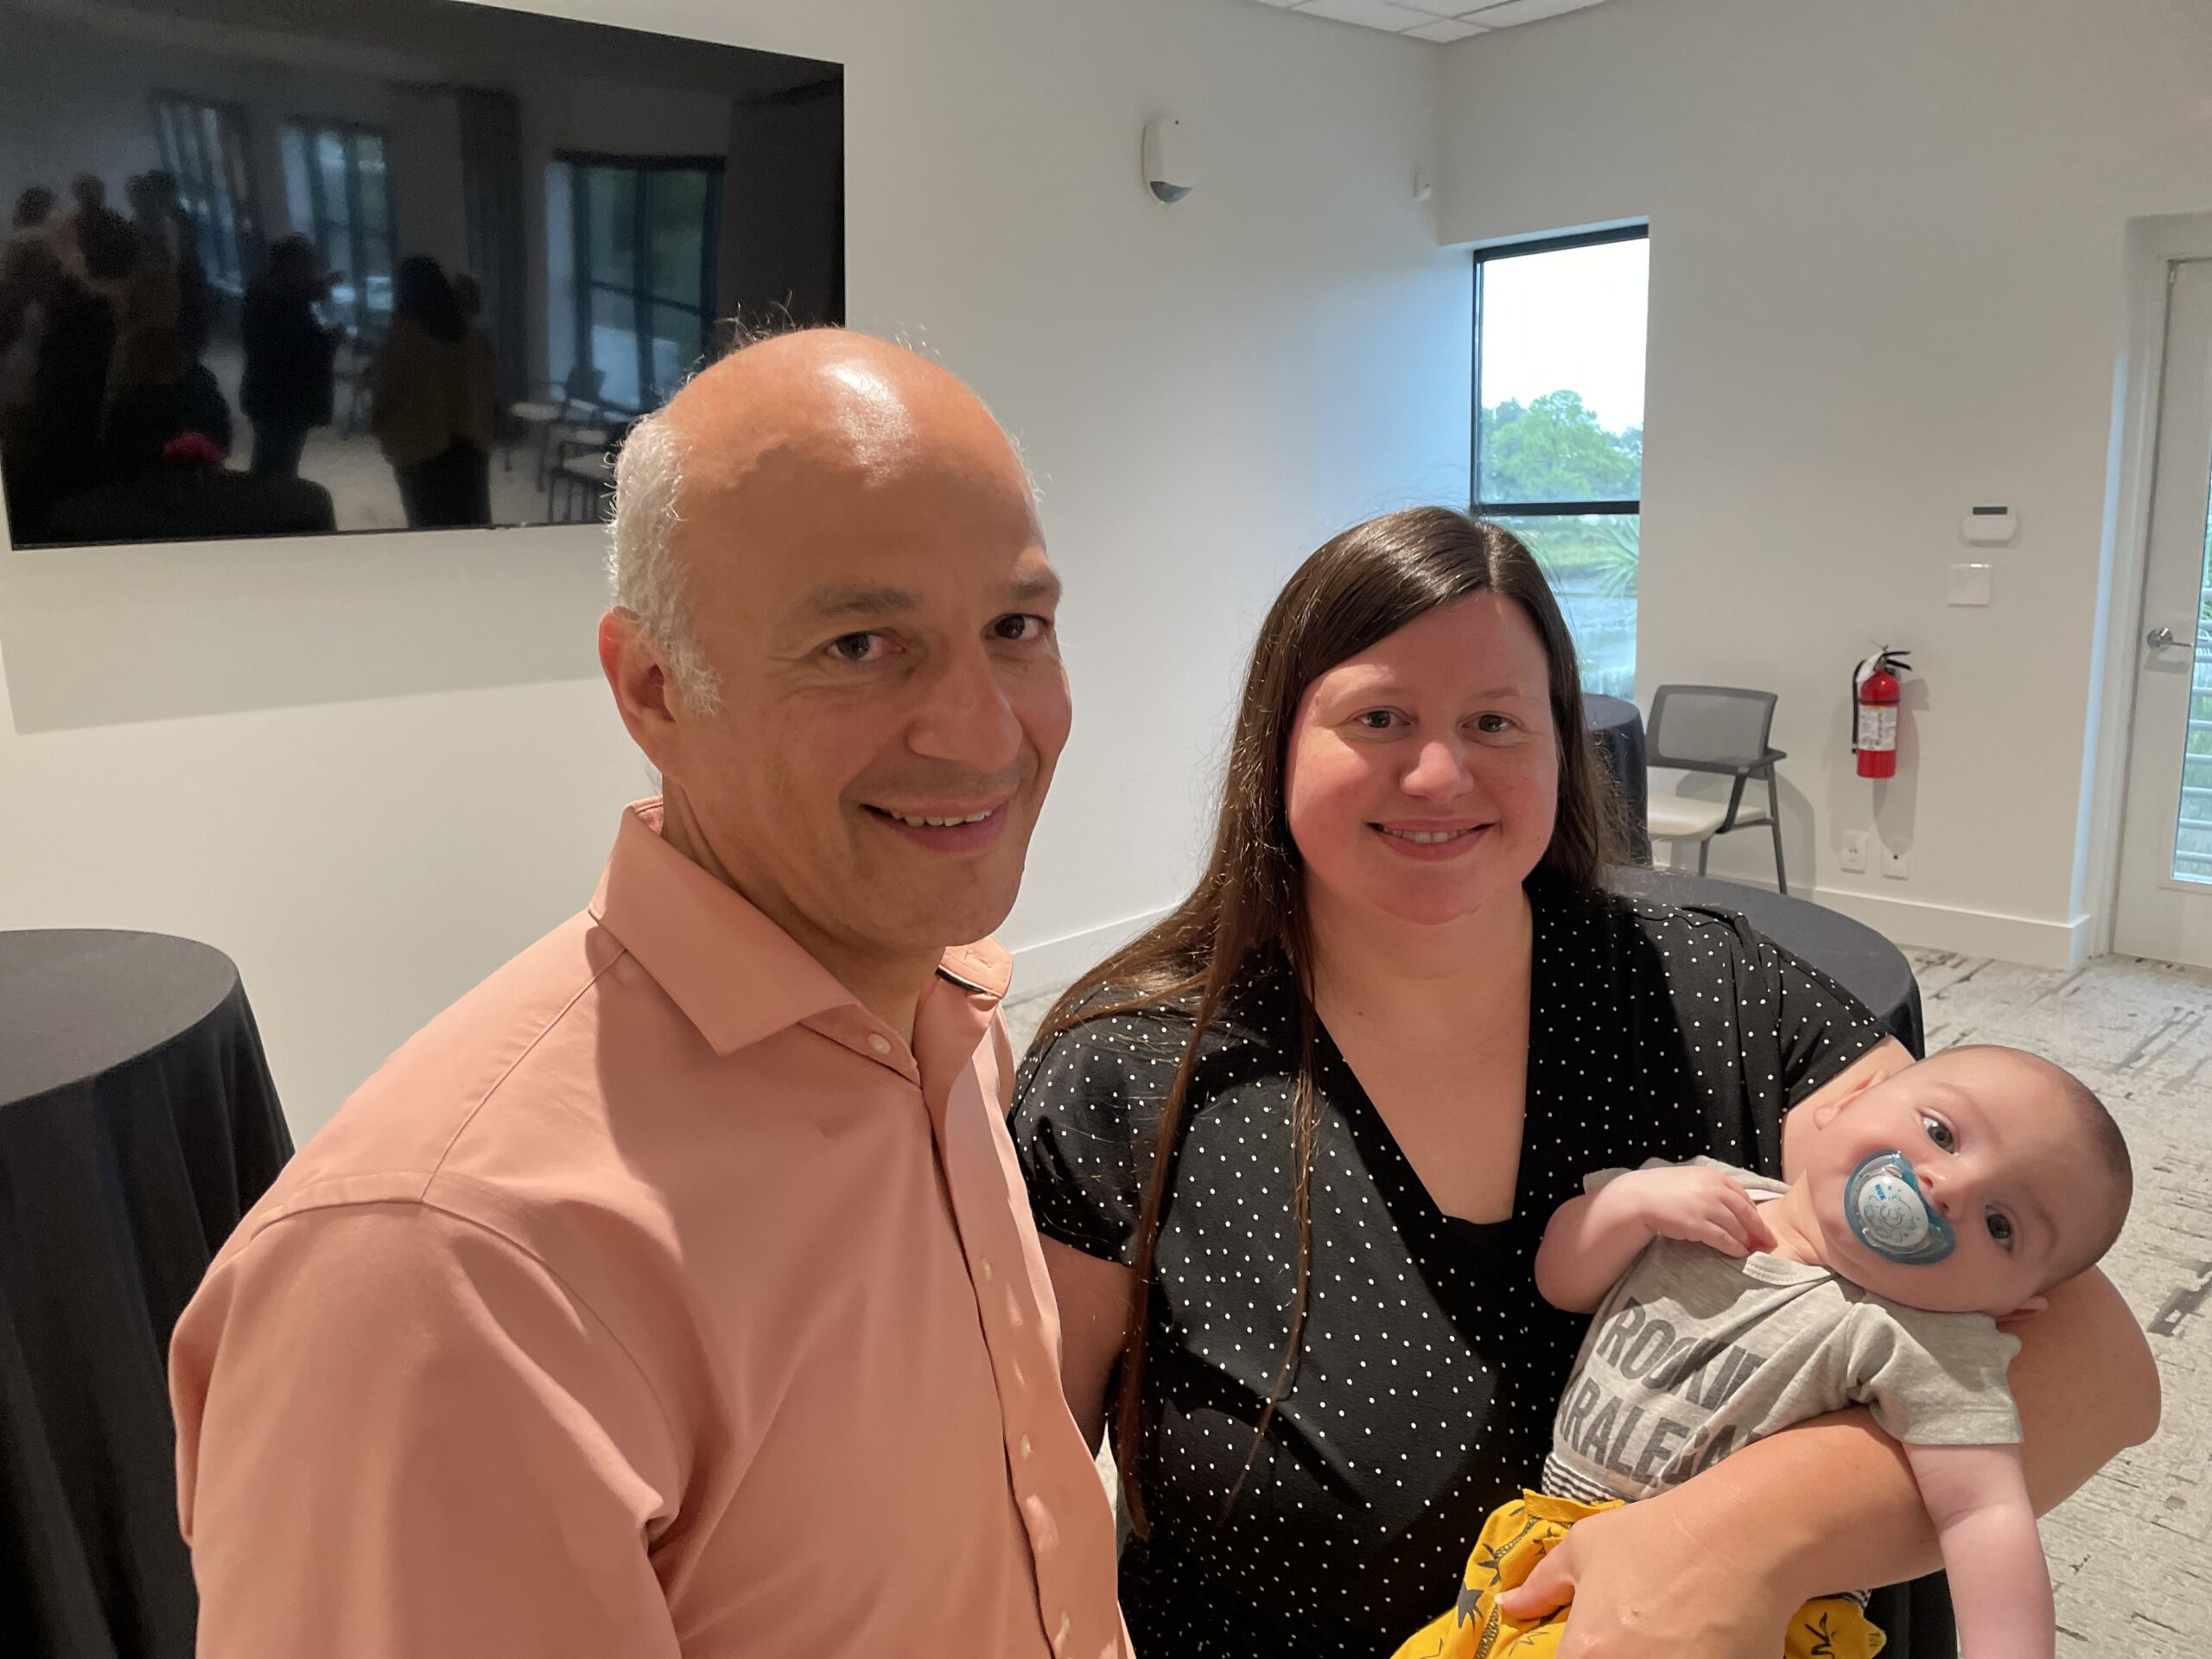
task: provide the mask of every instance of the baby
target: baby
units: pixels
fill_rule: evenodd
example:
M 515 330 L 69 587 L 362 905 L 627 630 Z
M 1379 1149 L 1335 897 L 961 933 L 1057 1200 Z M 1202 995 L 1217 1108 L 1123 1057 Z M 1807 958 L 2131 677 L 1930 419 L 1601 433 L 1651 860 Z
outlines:
M 1708 1160 L 1598 1173 L 1551 1218 L 1535 1264 L 1537 1289 L 1560 1309 L 1596 1312 L 1559 1405 L 1542 1490 L 1493 1513 L 1469 1562 L 1459 1605 L 1399 1648 L 1397 1659 L 1527 1659 L 1554 1651 L 1567 1611 L 1529 1624 L 1504 1617 L 1494 1604 L 1583 1516 L 1669 1490 L 1752 1440 L 1802 1420 L 1859 1402 L 1904 1446 L 1940 1539 L 1967 1659 L 2049 1659 L 2056 1639 L 2050 1582 L 2018 1458 L 2019 1426 L 2005 1378 L 2017 1344 L 1997 1320 L 2041 1308 L 2046 1290 L 2095 1264 L 2120 1232 L 2132 1192 L 2132 1165 L 2120 1131 L 2091 1091 L 2056 1065 L 2014 1049 L 1961 1046 L 1815 1105 L 1801 1171 L 1789 1185 Z M 1885 1640 L 1851 1596 L 1810 1602 L 1790 1623 L 1785 1654 L 1868 1659 Z

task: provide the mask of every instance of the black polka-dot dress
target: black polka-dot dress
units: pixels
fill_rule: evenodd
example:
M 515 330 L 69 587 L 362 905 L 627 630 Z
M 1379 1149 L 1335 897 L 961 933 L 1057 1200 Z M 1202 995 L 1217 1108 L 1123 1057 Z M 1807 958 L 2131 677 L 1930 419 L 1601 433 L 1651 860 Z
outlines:
M 1294 1281 L 1290 1109 L 1298 1056 L 1298 1013 L 1291 973 L 1274 953 L 1250 964 L 1206 1036 L 1160 1239 L 1143 1389 L 1143 1490 L 1152 1533 L 1124 1551 L 1120 1593 L 1140 1659 L 1208 1655 L 1382 1656 L 1452 1599 L 1470 1542 L 1490 1510 L 1539 1478 L 1554 1408 L 1586 1320 L 1550 1308 L 1535 1292 L 1531 1262 L 1546 1220 L 1593 1169 L 1703 1155 L 1777 1173 L 1783 1111 L 1882 1039 L 1878 1022 L 1833 981 L 1724 912 L 1582 897 L 1532 880 L 1535 927 L 1526 1118 L 1513 1219 L 1483 1226 L 1446 1217 L 1436 1208 L 1324 1029 L 1318 1031 L 1312 1296 L 1295 1374 L 1232 1505 L 1284 1355 Z M 1096 1255 L 1128 1262 L 1162 1102 L 1190 1029 L 1188 1014 L 1164 1010 L 1100 1017 L 1034 1051 L 1018 1077 L 1012 1125 L 1041 1232 Z

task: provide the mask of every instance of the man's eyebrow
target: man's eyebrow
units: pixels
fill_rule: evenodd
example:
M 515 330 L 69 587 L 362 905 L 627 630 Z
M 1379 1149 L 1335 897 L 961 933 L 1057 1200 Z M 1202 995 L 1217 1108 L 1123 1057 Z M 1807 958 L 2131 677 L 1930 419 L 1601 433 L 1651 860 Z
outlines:
M 811 622 L 909 613 L 919 607 L 920 599 L 912 591 L 888 586 L 830 585 L 814 589 L 791 608 L 788 618 L 794 622 Z
M 1056 573 L 1047 569 L 1033 572 L 1018 578 L 1009 588 L 1009 597 L 1015 604 L 1056 604 L 1063 595 L 1063 584 Z

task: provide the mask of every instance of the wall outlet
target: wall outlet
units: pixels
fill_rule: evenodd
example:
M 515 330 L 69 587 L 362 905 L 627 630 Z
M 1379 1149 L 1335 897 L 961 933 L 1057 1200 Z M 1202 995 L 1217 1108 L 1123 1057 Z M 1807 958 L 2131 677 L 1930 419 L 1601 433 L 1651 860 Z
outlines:
M 1884 848 L 1881 854 L 1882 874 L 1889 879 L 1904 880 L 1910 876 L 1910 852 Z
M 1869 831 L 1861 830 L 1846 831 L 1841 837 L 1840 867 L 1846 873 L 1865 873 L 1868 868 L 1868 852 Z

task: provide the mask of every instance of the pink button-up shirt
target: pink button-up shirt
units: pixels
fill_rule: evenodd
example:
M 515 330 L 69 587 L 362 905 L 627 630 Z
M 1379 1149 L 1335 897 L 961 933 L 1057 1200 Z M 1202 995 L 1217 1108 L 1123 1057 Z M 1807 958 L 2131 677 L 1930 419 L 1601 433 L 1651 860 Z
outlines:
M 594 904 L 495 974 L 401 1048 L 296 1159 L 221 1250 L 172 1339 L 181 1516 L 200 1588 L 202 1655 L 368 1659 L 1011 1656 L 1125 1659 L 1110 1510 L 1059 1389 L 1058 1315 L 1002 1117 L 1012 1061 L 997 1009 L 1008 963 L 992 942 L 949 951 L 918 1008 L 912 1048 L 760 912 L 661 842 L 656 802 L 629 809 Z

